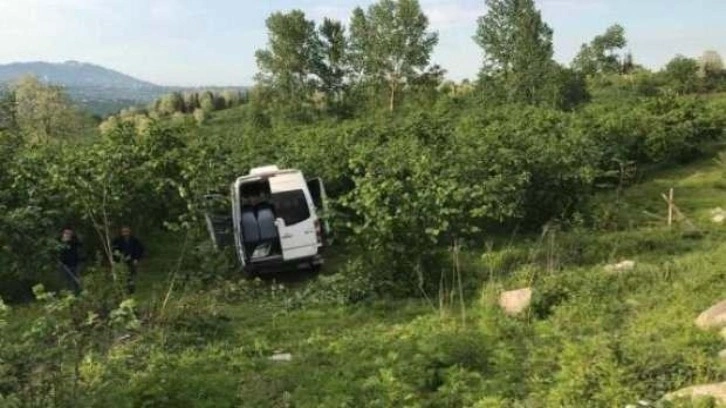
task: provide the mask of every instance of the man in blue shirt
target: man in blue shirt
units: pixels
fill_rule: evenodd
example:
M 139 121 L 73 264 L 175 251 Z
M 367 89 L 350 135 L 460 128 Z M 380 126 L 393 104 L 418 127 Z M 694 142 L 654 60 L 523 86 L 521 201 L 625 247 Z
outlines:
M 135 293 L 135 280 L 137 272 L 137 268 L 139 261 L 145 256 L 145 249 L 142 243 L 133 235 L 130 227 L 126 225 L 122 226 L 120 235 L 112 241 L 112 250 L 114 254 L 114 261 L 119 262 L 124 261 L 129 269 L 129 274 L 127 284 L 127 289 L 129 294 Z
M 74 231 L 70 226 L 65 226 L 62 231 L 60 240 L 59 263 L 60 274 L 63 280 L 76 296 L 81 293 L 81 288 L 80 273 L 81 265 L 84 259 L 81 249 L 81 243 Z

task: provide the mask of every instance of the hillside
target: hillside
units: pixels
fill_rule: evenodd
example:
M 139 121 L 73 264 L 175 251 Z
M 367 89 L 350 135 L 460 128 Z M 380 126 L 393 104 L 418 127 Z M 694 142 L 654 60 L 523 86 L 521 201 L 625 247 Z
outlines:
M 25 75 L 34 75 L 44 82 L 65 87 L 69 96 L 85 110 L 100 115 L 105 115 L 116 112 L 126 107 L 147 104 L 168 93 L 175 92 L 198 91 L 202 88 L 195 87 L 160 86 L 105 67 L 89 63 L 73 61 L 68 61 L 61 63 L 39 62 L 18 62 L 0 65 L 0 86 L 7 85 Z M 218 91 L 226 89 L 245 90 L 245 87 L 233 87 L 215 86 L 203 88 L 213 91 Z
M 719 60 L 706 64 L 678 55 L 659 71 L 638 66 L 641 56 L 629 54 L 625 28 L 617 23 L 582 45 L 570 66 L 554 60 L 554 33 L 533 1 L 490 1 L 461 50 L 484 55 L 476 80 L 453 83 L 434 59 L 439 39 L 419 1 L 381 0 L 352 12 L 349 26 L 319 15 L 311 21 L 301 9 L 271 13 L 265 21 L 269 41 L 254 53 L 258 69 L 253 93 L 173 92 L 140 109 L 126 109 L 99 122 L 77 112 L 58 89 L 30 79 L 0 98 L 0 355 L 0 407 L 210 407 L 625 408 L 726 407 L 726 72 Z M 300 171 L 277 178 L 256 171 L 239 186 L 240 177 L 265 164 Z M 715 396 L 704 404 L 672 400 L 674 393 Z M 76 100 L 97 109 L 99 99 L 75 95 Z M 75 90 L 116 89 L 76 85 Z M 180 26 L 199 39 L 188 23 Z
M 83 397 L 97 405 L 108 400 L 128 407 L 146 402 L 186 405 L 201 393 L 211 396 L 210 406 L 286 406 L 292 400 L 296 406 L 401 406 L 414 401 L 426 402 L 423 406 L 530 407 L 571 406 L 624 406 L 641 401 L 655 401 L 677 388 L 726 379 L 726 370 L 718 354 L 726 345 L 716 332 L 700 331 L 693 323 L 698 314 L 723 297 L 726 287 L 722 265 L 726 262 L 723 225 L 711 221 L 713 208 L 726 205 L 722 166 L 707 159 L 691 165 L 662 172 L 622 192 L 617 215 L 629 219 L 630 229 L 614 232 L 573 231 L 542 239 L 522 236 L 486 251 L 469 250 L 461 255 L 462 271 L 469 281 L 485 282 L 462 311 L 456 303 L 440 308 L 423 300 L 374 300 L 346 306 L 335 301 L 345 284 L 332 274 L 298 284 L 283 276 L 283 282 L 229 281 L 206 291 L 190 289 L 175 294 L 155 332 L 127 334 L 112 347 L 114 358 L 102 368 L 96 360 L 85 361 L 80 368 L 96 392 Z M 174 234 L 147 237 L 151 257 L 140 278 L 139 308 L 149 312 L 165 297 L 168 271 L 185 253 Z M 531 285 L 535 291 L 532 306 L 523 316 L 507 317 L 496 304 L 499 292 Z M 703 234 L 692 238 L 687 223 L 681 219 L 672 230 L 665 225 L 665 209 L 659 194 L 672 187 L 682 212 Z M 10 324 L 17 330 L 33 321 L 44 321 L 38 305 L 16 309 Z M 604 264 L 625 259 L 636 262 L 633 270 L 616 274 L 605 271 Z M 122 364 L 150 352 L 149 365 L 137 366 L 142 373 L 133 373 Z M 605 193 L 592 205 L 615 206 L 614 196 Z M 345 264 L 334 258 L 329 273 Z M 229 117 L 211 125 L 219 131 Z M 660 219 L 644 214 L 644 210 L 663 215 Z M 48 308 L 61 307 L 51 301 Z
M 97 88 L 110 88 L 139 90 L 160 89 L 160 86 L 134 78 L 128 75 L 98 65 L 73 61 L 68 61 L 61 63 L 37 62 L 19 62 L 0 65 L 0 82 L 8 82 L 13 81 L 24 75 L 31 74 L 46 82 L 73 88 L 77 87 L 82 88 L 86 87 Z

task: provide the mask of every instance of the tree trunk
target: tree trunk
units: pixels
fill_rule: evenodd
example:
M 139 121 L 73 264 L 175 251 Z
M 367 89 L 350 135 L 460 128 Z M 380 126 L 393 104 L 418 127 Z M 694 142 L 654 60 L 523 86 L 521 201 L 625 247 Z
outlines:
M 397 81 L 392 81 L 390 85 L 389 109 L 389 112 L 393 112 L 395 107 L 395 101 L 397 86 Z

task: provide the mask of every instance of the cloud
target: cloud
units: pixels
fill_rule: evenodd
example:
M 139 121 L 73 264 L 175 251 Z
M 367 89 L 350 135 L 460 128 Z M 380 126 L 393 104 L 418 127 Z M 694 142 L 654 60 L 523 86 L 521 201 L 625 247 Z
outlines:
M 326 17 L 331 19 L 340 21 L 347 24 L 353 11 L 354 7 L 346 7 L 338 5 L 334 5 L 320 5 L 312 7 L 306 14 L 308 18 L 317 21 L 321 21 Z
M 543 9 L 546 10 L 570 12 L 597 11 L 605 11 L 609 10 L 609 7 L 605 0 L 536 0 L 538 6 Z
M 187 22 L 198 20 L 208 14 L 207 9 L 199 7 L 193 7 L 181 0 L 154 0 L 146 2 L 140 2 L 138 8 L 142 10 L 148 7 L 148 15 L 151 21 L 153 22 L 171 25 L 183 25 Z
M 475 24 L 477 18 L 484 13 L 485 9 L 483 1 L 475 0 L 461 0 L 457 1 L 447 0 L 422 0 L 421 6 L 429 21 L 430 27 L 435 30 L 446 30 L 451 29 L 465 25 Z M 309 7 L 306 11 L 308 18 L 319 21 L 326 17 L 348 23 L 354 7 L 359 6 L 365 9 L 375 1 L 369 0 L 360 2 L 356 5 L 350 4 L 342 5 L 339 3 L 318 2 L 315 6 Z
M 476 6 L 464 4 L 460 2 L 446 1 L 431 1 L 422 3 L 422 7 L 429 20 L 430 24 L 433 29 L 441 31 L 475 24 L 478 17 L 484 14 L 486 9 L 483 5 L 477 4 Z
M 465 0 L 422 0 L 421 5 L 428 17 L 432 28 L 439 31 L 459 29 L 463 26 L 468 27 L 475 25 L 478 17 L 487 13 L 487 7 L 483 1 Z M 596 12 L 607 11 L 608 7 L 605 0 L 537 0 L 537 7 L 545 13 L 567 13 Z

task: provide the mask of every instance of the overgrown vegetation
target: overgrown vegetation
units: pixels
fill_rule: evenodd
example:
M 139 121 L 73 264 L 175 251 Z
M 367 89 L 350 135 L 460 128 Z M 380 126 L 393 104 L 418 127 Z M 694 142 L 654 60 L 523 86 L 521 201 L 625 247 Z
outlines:
M 712 53 L 698 62 L 678 56 L 660 72 L 647 72 L 629 55 L 618 54 L 626 45 L 625 29 L 617 24 L 585 45 L 570 68 L 552 60 L 552 32 L 531 1 L 490 0 L 475 37 L 486 56 L 478 81 L 458 84 L 444 81 L 445 73 L 429 59 L 437 38 L 416 0 L 382 0 L 366 9 L 355 9 L 349 27 L 332 20 L 310 21 L 301 10 L 272 14 L 267 22 L 270 44 L 256 54 L 261 71 L 251 95 L 171 94 L 147 109 L 120 112 L 83 137 L 71 130 L 84 120 L 66 115 L 62 94 L 31 81 L 26 86 L 42 97 L 33 114 L 49 119 L 43 129 L 29 116 L 24 89 L 15 90 L 0 105 L 0 297 L 0 342 L 0 406 L 473 406 L 623 406 L 641 399 L 654 401 L 678 387 L 725 378 L 716 358 L 720 341 L 715 334 L 696 331 L 691 320 L 723 292 L 723 233 L 711 224 L 707 212 L 725 200 L 723 169 L 709 162 L 722 140 L 726 118 L 722 96 L 724 69 Z M 228 182 L 251 167 L 273 163 L 297 168 L 325 179 L 335 240 L 326 274 L 299 284 L 240 280 L 231 254 L 212 250 L 201 220 L 203 194 L 226 190 Z M 108 243 L 120 223 L 130 223 L 150 237 L 151 255 L 134 298 L 123 295 L 124 268 L 113 263 Z M 58 291 L 56 264 L 59 228 L 69 223 L 79 228 L 89 260 L 80 298 Z M 495 303 L 501 289 L 534 286 L 533 306 L 521 317 L 506 317 Z M 679 205 L 691 222 L 689 231 L 664 228 L 661 193 L 675 186 Z M 638 268 L 625 274 L 606 274 L 601 264 L 636 257 Z M 677 167 L 684 173 L 665 177 L 662 170 Z M 292 361 L 270 360 L 290 352 Z

